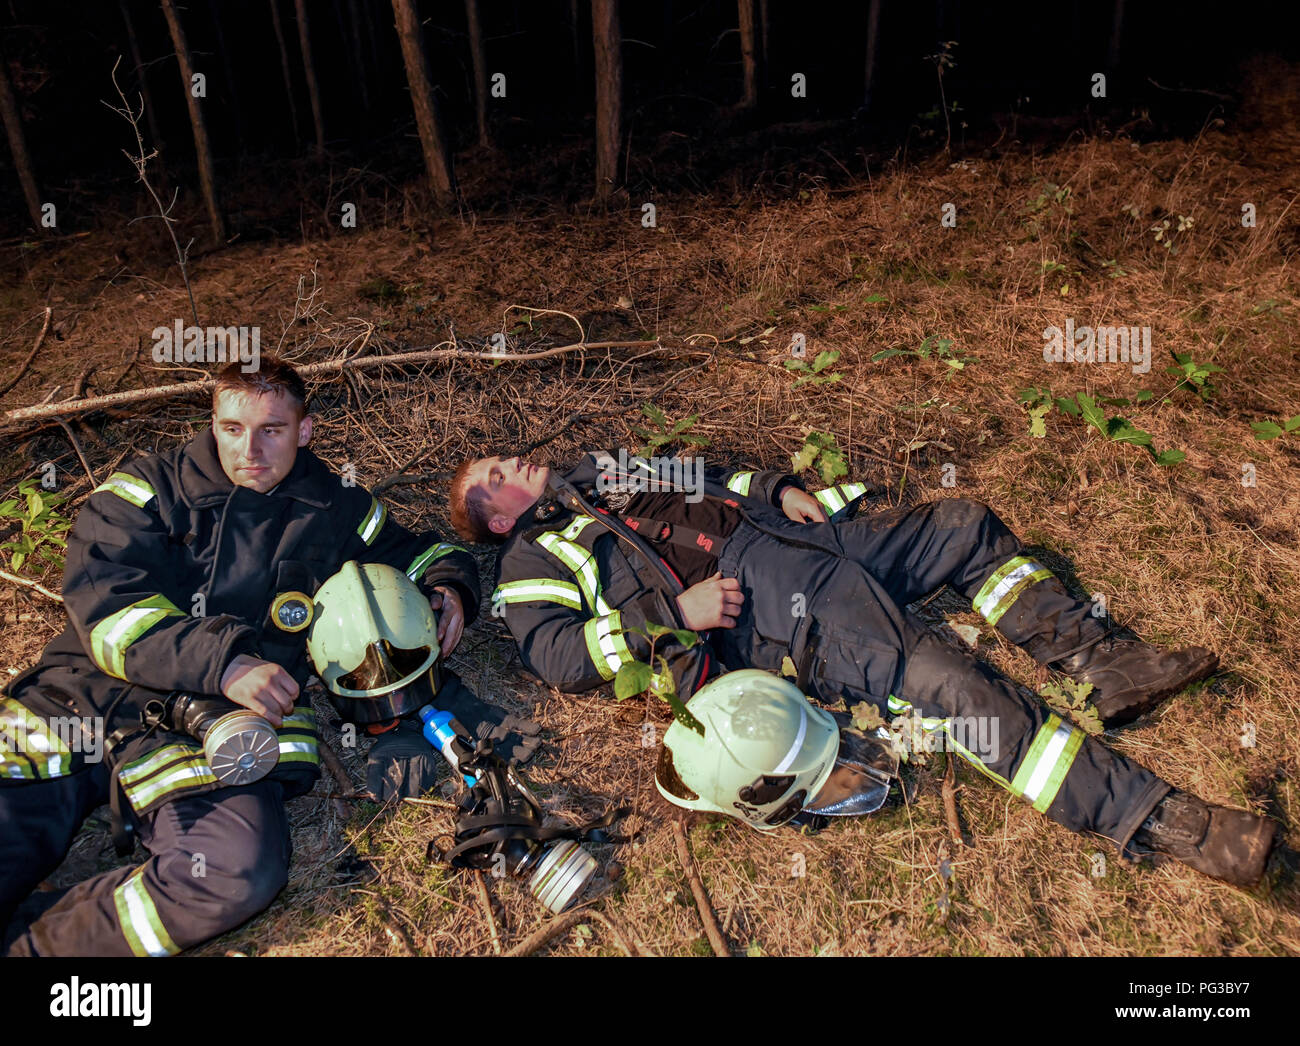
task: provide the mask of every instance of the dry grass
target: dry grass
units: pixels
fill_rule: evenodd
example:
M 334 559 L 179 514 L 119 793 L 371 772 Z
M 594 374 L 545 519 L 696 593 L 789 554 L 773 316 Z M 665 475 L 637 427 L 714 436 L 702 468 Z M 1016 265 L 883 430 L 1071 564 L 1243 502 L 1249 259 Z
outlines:
M 499 367 L 468 361 L 403 375 L 372 372 L 326 387 L 315 449 L 337 468 L 350 461 L 366 485 L 407 466 L 445 477 L 463 457 L 548 440 L 537 457 L 557 463 L 592 445 L 630 444 L 641 404 L 652 397 L 673 419 L 695 412 L 717 462 L 786 466 L 808 426 L 834 433 L 858 476 L 888 487 L 880 505 L 954 495 L 981 499 L 1147 638 L 1215 647 L 1228 671 L 1107 743 L 1204 798 L 1272 812 L 1299 846 L 1298 667 L 1300 434 L 1261 444 L 1248 423 L 1300 413 L 1294 262 L 1300 231 L 1292 178 L 1300 146 L 1285 112 L 1254 105 L 1231 130 L 1210 128 L 1194 142 L 1073 141 L 1053 151 L 873 172 L 869 183 L 774 200 L 684 197 L 657 200 L 659 229 L 644 230 L 632 214 L 440 223 L 427 240 L 391 227 L 300 244 L 233 248 L 197 264 L 195 292 L 204 316 L 237 316 L 304 362 L 441 342 L 454 332 L 478 346 L 512 303 L 565 309 L 581 318 L 589 338 L 714 334 L 723 342 L 714 357 L 670 360 L 597 352 Z M 1109 845 L 1070 834 L 963 769 L 958 802 L 973 846 L 951 853 L 939 796 L 940 765 L 908 770 L 909 800 L 813 837 L 758 835 L 730 822 L 696 823 L 691 842 L 724 931 L 736 950 L 782 954 L 1300 954 L 1300 920 L 1293 878 L 1251 897 L 1176 865 L 1144 870 L 1119 863 Z M 425 860 L 425 844 L 451 827 L 443 807 L 361 808 L 340 824 L 325 783 L 293 805 L 296 854 L 289 887 L 268 913 L 203 950 L 291 954 L 490 953 L 490 933 L 471 882 Z M 636 806 L 636 844 L 595 848 L 605 870 L 588 899 L 641 947 L 664 955 L 708 951 L 652 780 L 654 751 L 641 747 L 642 705 L 555 692 L 525 677 L 508 637 L 488 618 L 469 634 L 453 664 L 482 696 L 535 715 L 549 733 L 533 777 L 554 813 L 585 817 L 622 796 Z M 82 243 L 79 255 L 42 255 L 0 312 L 10 332 L 42 303 L 31 289 L 61 272 L 56 312 L 81 318 L 4 403 L 30 403 L 95 360 L 101 389 L 134 355 L 139 334 L 184 312 L 182 291 L 165 269 L 113 284 L 68 281 L 66 268 L 95 248 Z M 1123 412 L 1188 461 L 1158 470 L 1140 449 L 1105 443 L 1078 421 L 1052 414 L 1046 439 L 1032 440 L 1014 394 L 1028 385 L 1109 397 L 1156 391 L 1152 404 Z M 1152 327 L 1153 369 L 1043 363 L 1041 330 L 1065 320 Z M 141 418 L 108 420 L 86 452 L 103 471 L 127 442 L 139 451 L 170 446 L 202 424 L 202 408 L 175 406 Z M 796 389 L 780 365 L 796 330 L 817 350 L 840 349 L 840 384 Z M 1182 391 L 1161 404 L 1171 350 L 1223 366 L 1211 403 Z M 532 930 L 542 912 L 516 883 L 492 886 L 506 947 Z M 951 337 L 972 362 L 957 374 L 933 361 L 869 360 L 882 347 L 915 348 L 928 335 Z M 445 498 L 436 483 L 388 492 L 405 522 L 445 526 Z M 56 429 L 25 443 L 7 463 L 15 475 L 50 457 L 80 471 Z M 104 832 L 88 828 L 60 873 L 61 881 L 106 865 Z M 47 626 L 7 634 L 7 664 L 28 664 L 59 623 L 52 612 Z M 610 933 L 595 923 L 548 946 L 551 953 L 615 952 Z M 549 316 L 510 338 L 512 352 L 572 339 L 564 321 Z M 979 653 L 1025 682 L 1033 675 L 1028 659 L 985 630 Z M 1154 241 L 1151 225 L 1182 214 L 1195 218 L 1171 254 Z M 924 608 L 930 619 L 979 620 L 947 594 Z M 379 277 L 403 290 L 396 302 L 366 301 L 357 291 Z M 1069 208 L 1049 200 L 1029 213 L 1047 183 L 1069 187 Z M 159 383 L 145 352 L 126 384 Z M 15 362 L 34 333 L 30 323 L 2 351 Z M 957 204 L 958 229 L 939 228 L 940 206 Z M 1242 228 L 1241 203 L 1254 202 L 1259 226 Z M 1108 855 L 1104 877 L 1089 874 L 1094 852 Z M 956 488 L 941 486 L 943 463 L 956 465 Z M 1241 745 L 1244 723 L 1255 724 L 1257 746 Z M 1255 465 L 1256 487 L 1241 486 L 1245 463 Z M 357 782 L 364 754 L 344 753 Z

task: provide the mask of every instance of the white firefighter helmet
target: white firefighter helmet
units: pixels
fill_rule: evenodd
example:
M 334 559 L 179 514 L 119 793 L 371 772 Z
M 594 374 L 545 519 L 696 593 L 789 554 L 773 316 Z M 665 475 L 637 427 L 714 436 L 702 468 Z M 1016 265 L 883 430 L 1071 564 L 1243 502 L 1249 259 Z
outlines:
M 440 654 L 436 618 L 427 598 L 405 574 L 389 565 L 348 562 L 319 588 L 315 596 L 315 611 L 306 643 L 316 672 L 332 694 L 351 699 L 375 699 L 407 686 L 430 670 Z
M 813 705 L 792 682 L 762 670 L 741 670 L 725 674 L 700 689 L 689 701 L 689 710 L 704 727 L 704 736 L 676 721 L 666 731 L 655 780 L 660 793 L 672 803 L 691 810 L 716 812 L 739 818 L 759 831 L 770 831 L 792 819 L 819 792 L 835 767 L 840 741 L 839 727 L 830 713 Z

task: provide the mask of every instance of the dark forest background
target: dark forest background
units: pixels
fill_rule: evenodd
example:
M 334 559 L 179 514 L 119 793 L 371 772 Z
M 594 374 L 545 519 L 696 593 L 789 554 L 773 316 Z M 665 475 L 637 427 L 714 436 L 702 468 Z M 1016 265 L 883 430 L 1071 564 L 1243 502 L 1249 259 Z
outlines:
M 954 41 L 943 77 L 953 151 L 989 147 L 1010 125 L 1019 136 L 1122 125 L 1134 138 L 1194 134 L 1215 111 L 1231 109 L 1241 60 L 1264 51 L 1294 59 L 1298 37 L 1282 30 L 1282 5 L 1250 0 L 1202 13 L 1195 5 L 1091 2 L 824 4 L 750 0 L 757 22 L 758 104 L 741 108 L 744 76 L 737 0 L 624 1 L 619 11 L 623 86 L 617 186 L 633 193 L 710 187 L 719 177 L 758 183 L 779 171 L 861 169 L 853 153 L 942 147 L 946 138 L 935 62 L 944 41 Z M 120 55 L 119 80 L 134 103 L 141 89 L 126 28 L 130 19 L 153 112 L 140 122 L 170 186 L 195 187 L 195 149 L 171 36 L 157 0 L 5 0 L 3 54 L 42 201 L 56 203 L 61 233 L 93 225 L 99 205 L 135 179 L 119 150 L 131 144 L 129 127 L 100 101 L 117 103 L 109 72 Z M 590 0 L 477 0 L 486 72 L 506 75 L 506 97 L 486 99 L 492 161 L 460 191 L 476 208 L 508 205 L 532 194 L 575 203 L 594 194 L 595 75 Z M 190 0 L 177 8 L 195 68 L 208 78 L 202 106 L 230 236 L 297 230 L 298 199 L 241 218 L 240 193 L 287 163 L 311 158 L 315 135 L 294 0 Z M 398 184 L 420 175 L 421 159 L 409 87 L 390 0 L 307 0 L 308 30 L 328 158 Z M 462 0 L 422 0 L 416 5 L 434 96 L 449 150 L 454 156 L 479 144 L 467 6 Z M 14 235 L 32 226 L 8 149 L 0 162 L 0 227 Z M 865 81 L 872 6 L 878 9 L 872 90 Z M 279 14 L 293 93 L 289 100 L 271 11 Z M 792 74 L 807 75 L 807 97 L 791 97 Z M 1106 98 L 1092 97 L 1091 76 L 1107 74 Z

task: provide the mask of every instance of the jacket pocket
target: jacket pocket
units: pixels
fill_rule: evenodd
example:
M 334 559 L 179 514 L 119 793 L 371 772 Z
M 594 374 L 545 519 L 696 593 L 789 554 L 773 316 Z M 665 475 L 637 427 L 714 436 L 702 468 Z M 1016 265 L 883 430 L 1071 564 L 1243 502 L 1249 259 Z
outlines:
M 894 691 L 899 662 L 899 651 L 866 631 L 814 618 L 811 625 L 804 653 L 799 664 L 798 686 L 829 705 L 843 698 L 848 707 L 862 700 L 884 707 L 890 694 Z

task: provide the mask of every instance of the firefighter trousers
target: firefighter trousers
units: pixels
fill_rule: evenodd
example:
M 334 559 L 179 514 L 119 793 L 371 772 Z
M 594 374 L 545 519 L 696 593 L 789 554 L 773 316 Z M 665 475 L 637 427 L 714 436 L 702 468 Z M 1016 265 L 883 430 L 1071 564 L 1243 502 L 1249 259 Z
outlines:
M 136 821 L 137 831 L 150 856 L 143 864 L 111 870 L 59 891 L 31 892 L 63 861 L 81 824 L 95 808 L 108 801 L 109 772 L 103 763 L 66 777 L 0 784 L 0 928 L 8 924 L 5 940 L 8 955 L 128 956 L 173 954 L 228 931 L 267 907 L 286 883 L 291 850 L 288 822 L 280 783 L 270 780 L 174 799 Z
M 911 738 L 919 732 L 973 764 L 980 772 L 1067 828 L 1109 838 L 1124 852 L 1133 834 L 1171 786 L 1146 769 L 1116 753 L 1046 708 L 1036 697 L 972 655 L 939 639 L 906 605 L 945 584 L 967 597 L 988 621 L 1043 662 L 1095 643 L 1106 631 L 1086 602 L 1075 600 L 1046 568 L 1022 553 L 1020 542 L 987 506 L 964 499 L 951 499 L 835 524 L 801 524 L 767 515 L 742 524 L 723 546 L 718 565 L 724 576 L 738 578 L 746 600 L 735 629 L 715 631 L 712 638 L 725 664 L 779 671 L 788 656 L 805 692 L 826 703 L 867 701 L 878 706 L 886 723 L 903 721 Z

